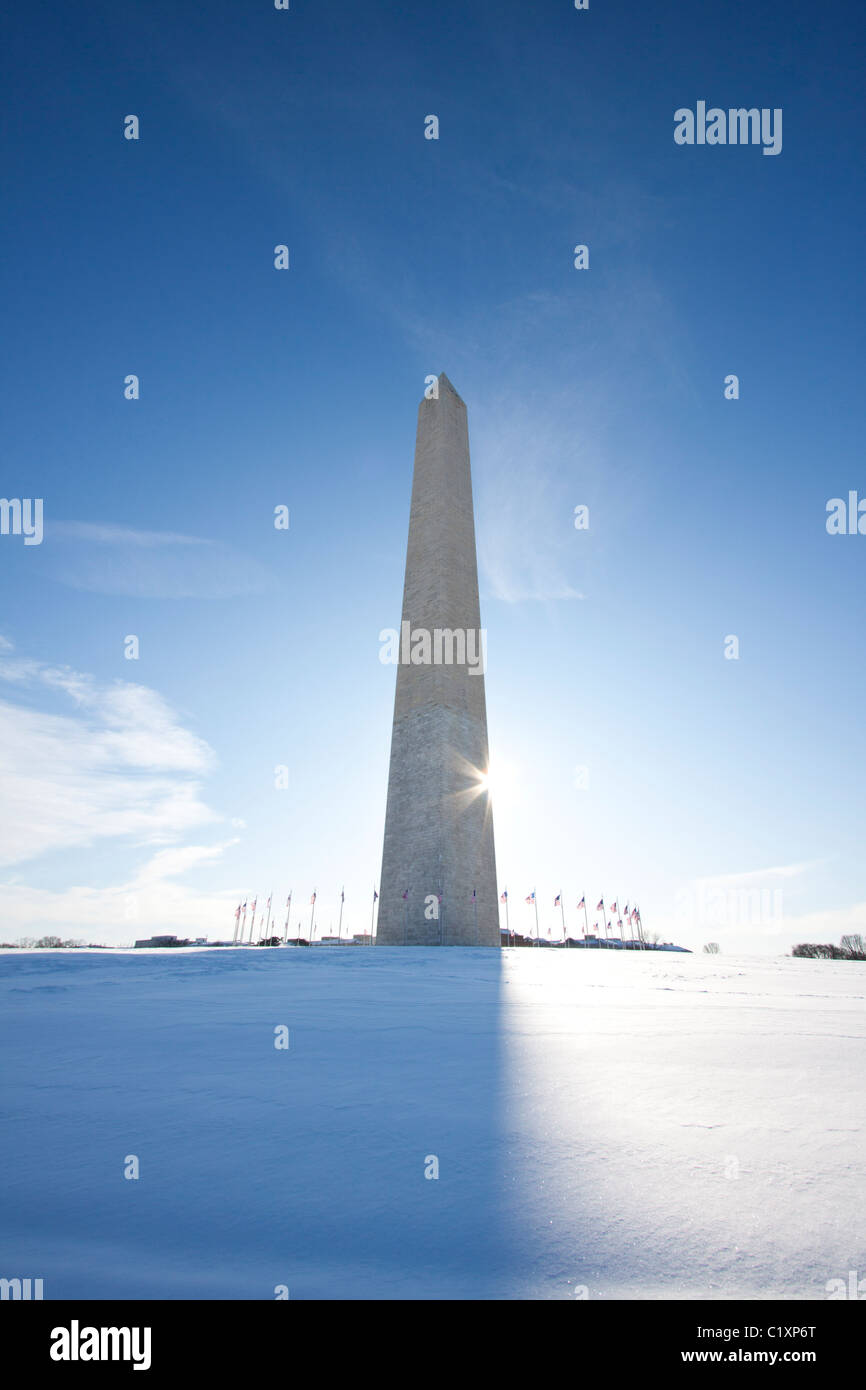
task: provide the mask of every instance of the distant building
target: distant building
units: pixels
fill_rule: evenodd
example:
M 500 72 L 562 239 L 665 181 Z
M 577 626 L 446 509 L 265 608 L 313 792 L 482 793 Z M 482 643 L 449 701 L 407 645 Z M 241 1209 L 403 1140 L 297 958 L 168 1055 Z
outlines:
M 207 939 L 203 939 L 199 942 L 194 942 L 189 939 L 180 939 L 174 935 L 160 935 L 147 939 L 136 940 L 134 948 L 159 948 L 182 947 L 198 944 L 204 944 Z
M 501 930 L 501 946 L 520 947 L 544 947 L 580 949 L 595 949 L 623 951 L 670 951 L 682 953 L 691 953 L 689 949 L 670 943 L 652 943 L 631 939 L 624 940 L 617 937 L 606 938 L 590 933 L 581 938 L 567 937 L 564 943 L 558 940 L 537 939 L 533 936 L 527 937 Z

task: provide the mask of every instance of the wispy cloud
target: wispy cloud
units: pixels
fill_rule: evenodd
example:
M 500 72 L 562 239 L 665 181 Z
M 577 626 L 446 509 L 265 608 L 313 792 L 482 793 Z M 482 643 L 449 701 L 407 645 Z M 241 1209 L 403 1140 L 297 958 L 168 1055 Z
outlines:
M 838 944 L 842 936 L 848 934 L 860 934 L 866 936 L 866 902 L 862 902 L 793 917 L 786 920 L 787 935 L 795 942 L 824 943 Z
M 678 930 L 713 935 L 725 951 L 754 949 L 755 942 L 775 944 L 778 948 L 809 938 L 802 933 L 817 929 L 821 940 L 829 939 L 825 933 L 834 929 L 830 914 L 820 913 L 796 916 L 790 908 L 802 891 L 797 880 L 804 880 L 811 871 L 822 868 L 823 860 L 809 860 L 758 869 L 697 878 L 682 886 L 675 895 L 675 916 Z M 855 929 L 840 924 L 839 931 Z
M 115 944 L 131 943 L 135 938 L 163 932 L 228 940 L 233 930 L 232 914 L 236 904 L 232 892 L 203 891 L 176 880 L 197 867 L 211 864 L 239 841 L 234 839 L 210 846 L 191 845 L 179 849 L 161 850 L 147 860 L 130 878 L 102 887 L 74 885 L 55 892 L 18 883 L 2 884 L 3 920 L 0 935 L 7 940 L 49 934 Z
M 214 543 L 209 540 L 180 533 L 138 530 L 111 524 L 59 521 L 51 527 L 54 534 L 103 544 L 131 546 L 149 549 L 177 545 L 209 545 Z
M 551 388 L 527 399 L 526 392 L 503 392 L 472 421 L 473 469 L 478 510 L 478 556 L 483 596 L 507 602 L 581 600 L 595 537 L 593 531 L 575 531 L 574 506 L 589 503 L 598 466 L 598 445 L 589 428 L 573 425 L 580 413 Z
M 210 846 L 193 845 L 167 849 L 158 852 L 136 873 L 133 884 L 140 887 L 163 883 L 168 879 L 172 879 L 204 864 L 208 864 L 221 857 L 226 849 L 240 841 L 236 837 L 228 841 Z
M 0 777 L 3 787 L 3 821 L 0 827 L 0 865 L 14 865 L 56 850 L 85 847 L 106 839 L 128 840 L 133 843 L 169 843 L 196 827 L 220 819 L 201 799 L 200 777 L 214 764 L 209 745 L 182 726 L 175 712 L 158 693 L 142 685 L 121 681 L 102 683 L 72 669 L 14 656 L 5 640 L 0 647 L 0 679 L 12 693 L 53 694 L 62 702 L 59 712 L 30 708 L 21 703 L 0 698 Z
M 224 543 L 181 533 L 140 530 L 112 524 L 72 521 L 47 522 L 44 534 L 52 547 L 45 552 L 53 578 L 67 586 L 86 591 L 135 597 L 215 599 L 262 592 L 274 584 L 264 566 Z
M 701 878 L 695 880 L 695 882 L 708 888 L 721 888 L 757 886 L 768 886 L 772 880 L 793 878 L 801 876 L 811 869 L 820 867 L 823 861 L 814 860 L 756 870 Z

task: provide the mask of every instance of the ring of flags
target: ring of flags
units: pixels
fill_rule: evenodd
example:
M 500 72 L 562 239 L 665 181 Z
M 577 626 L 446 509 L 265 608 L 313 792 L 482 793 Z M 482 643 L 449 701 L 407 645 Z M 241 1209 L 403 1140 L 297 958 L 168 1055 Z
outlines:
M 639 940 L 643 940 L 643 931 L 640 910 L 636 905 L 630 909 L 627 901 L 619 917 L 617 899 L 611 903 L 608 910 L 612 918 L 608 920 L 603 896 L 596 905 L 596 911 L 602 914 L 601 920 L 606 932 L 612 930 L 615 924 L 621 935 L 626 924 L 633 930 L 637 927 Z M 241 944 L 245 937 L 248 900 L 244 899 L 234 910 L 234 943 Z M 257 896 L 252 899 L 250 908 L 251 916 L 248 941 L 252 942 L 258 901 Z M 561 891 L 553 898 L 553 906 L 561 910 L 565 934 L 565 911 Z M 524 899 L 525 904 L 535 908 L 537 918 L 537 897 L 534 888 Z M 584 936 L 587 936 L 586 899 L 584 894 L 577 903 L 577 910 L 585 912 Z M 508 908 L 509 894 L 507 889 L 503 889 L 499 896 L 499 902 Z M 286 901 L 287 913 L 285 930 L 287 934 L 292 895 L 290 891 Z M 474 887 L 468 901 L 477 909 L 477 892 Z M 400 895 L 407 906 L 411 890 L 407 887 Z M 372 891 L 372 904 L 374 908 L 379 899 L 379 894 L 375 886 Z M 269 923 L 273 893 L 267 898 L 267 922 Z M 309 901 L 311 907 L 315 907 L 318 894 L 314 889 Z M 444 896 L 441 890 L 436 893 L 438 903 L 442 905 Z M 340 893 L 341 913 L 345 898 L 344 888 Z M 598 921 L 593 924 L 593 932 L 598 931 Z M 516 935 L 515 930 L 509 927 L 510 936 Z M 371 940 L 373 934 L 371 917 Z M 548 937 L 552 933 L 548 927 Z

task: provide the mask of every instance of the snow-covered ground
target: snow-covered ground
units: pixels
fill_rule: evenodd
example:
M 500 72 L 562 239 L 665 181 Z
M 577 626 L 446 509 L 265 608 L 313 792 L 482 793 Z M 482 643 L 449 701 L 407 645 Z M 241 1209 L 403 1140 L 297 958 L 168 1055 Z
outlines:
M 827 1281 L 866 1271 L 866 1011 L 866 964 L 798 960 L 576 952 L 391 949 L 241 950 L 171 952 L 10 952 L 0 955 L 0 1041 L 3 1059 L 0 1276 L 43 1278 L 45 1297 L 272 1299 L 283 1284 L 293 1298 L 825 1298 Z M 289 1050 L 273 1046 L 280 1024 L 291 1030 Z M 128 1155 L 139 1158 L 140 1178 L 123 1178 Z

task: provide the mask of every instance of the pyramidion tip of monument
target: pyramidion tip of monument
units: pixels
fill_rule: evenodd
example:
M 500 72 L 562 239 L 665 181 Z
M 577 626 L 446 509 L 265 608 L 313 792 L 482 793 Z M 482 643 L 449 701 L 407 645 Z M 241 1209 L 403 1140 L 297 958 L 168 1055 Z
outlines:
M 449 393 L 456 397 L 458 401 L 465 404 L 456 389 L 453 385 L 448 377 L 444 372 L 440 372 L 438 376 L 440 398 L 443 393 Z

